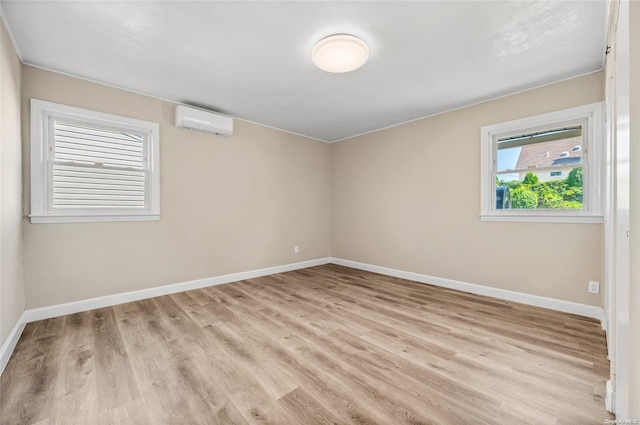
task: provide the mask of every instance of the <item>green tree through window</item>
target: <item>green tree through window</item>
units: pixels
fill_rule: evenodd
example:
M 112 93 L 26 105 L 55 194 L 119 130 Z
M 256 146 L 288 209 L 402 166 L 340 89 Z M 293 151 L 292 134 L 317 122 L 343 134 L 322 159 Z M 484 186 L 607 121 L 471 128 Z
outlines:
M 504 186 L 509 187 L 511 196 L 511 209 L 582 209 L 583 205 L 583 173 L 582 168 L 573 168 L 566 179 L 557 179 L 549 181 L 541 182 L 538 177 L 532 172 L 528 172 L 525 176 L 523 180 L 518 180 L 504 181 L 496 178 L 496 186 Z

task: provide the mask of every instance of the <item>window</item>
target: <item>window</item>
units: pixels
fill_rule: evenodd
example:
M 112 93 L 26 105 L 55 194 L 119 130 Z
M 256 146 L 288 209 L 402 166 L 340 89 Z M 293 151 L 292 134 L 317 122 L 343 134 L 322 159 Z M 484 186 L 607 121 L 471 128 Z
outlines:
M 31 223 L 42 223 L 158 220 L 160 215 L 159 204 L 159 124 L 32 99 L 31 106 Z
M 603 130 L 603 103 L 592 104 L 514 121 L 488 126 L 481 129 L 482 168 L 481 183 L 481 219 L 487 221 L 540 221 L 563 222 L 602 222 L 602 191 L 604 139 Z

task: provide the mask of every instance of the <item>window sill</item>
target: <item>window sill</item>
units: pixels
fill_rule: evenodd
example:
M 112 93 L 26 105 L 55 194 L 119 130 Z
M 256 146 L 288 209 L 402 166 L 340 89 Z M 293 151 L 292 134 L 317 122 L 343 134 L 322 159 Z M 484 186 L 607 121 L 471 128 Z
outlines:
M 48 223 L 76 223 L 99 222 L 116 222 L 139 221 L 158 221 L 160 218 L 160 214 L 132 214 L 128 215 L 30 215 L 29 217 L 31 224 Z
M 515 214 L 504 215 L 500 214 L 482 214 L 480 217 L 481 221 L 506 222 L 529 222 L 552 223 L 577 223 L 598 224 L 604 222 L 604 217 L 591 215 L 592 216 L 562 215 L 549 215 Z

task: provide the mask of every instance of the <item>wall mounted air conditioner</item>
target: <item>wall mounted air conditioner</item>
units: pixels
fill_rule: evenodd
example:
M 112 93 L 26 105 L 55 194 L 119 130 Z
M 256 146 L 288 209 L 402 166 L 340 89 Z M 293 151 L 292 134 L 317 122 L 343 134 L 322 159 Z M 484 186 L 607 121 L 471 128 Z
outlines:
M 228 117 L 211 112 L 183 105 L 177 105 L 175 112 L 175 123 L 176 127 L 189 129 L 224 136 L 230 136 L 233 131 L 233 119 Z

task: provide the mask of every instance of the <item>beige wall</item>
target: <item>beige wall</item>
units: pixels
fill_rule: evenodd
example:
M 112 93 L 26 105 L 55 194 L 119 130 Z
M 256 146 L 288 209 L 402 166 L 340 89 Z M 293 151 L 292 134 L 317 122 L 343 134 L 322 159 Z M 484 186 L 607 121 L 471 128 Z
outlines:
M 29 211 L 29 99 L 34 98 L 157 122 L 160 126 L 161 186 L 161 220 L 157 222 L 134 222 L 67 224 L 31 224 L 25 220 L 25 279 L 27 308 L 34 308 L 197 279 L 326 257 L 330 255 L 330 145 L 236 119 L 233 137 L 225 138 L 176 128 L 173 124 L 175 104 L 38 69 L 23 66 L 23 127 L 25 202 Z M 300 246 L 300 254 L 293 254 L 293 245 Z
M 172 125 L 174 104 L 26 66 L 23 70 L 23 126 L 25 202 L 29 211 L 28 162 L 29 118 L 28 99 L 35 98 L 158 122 L 161 126 L 161 156 L 162 218 L 159 222 L 74 224 L 25 224 L 25 249 L 27 309 L 111 294 L 329 256 L 598 306 L 601 298 L 586 292 L 587 280 L 601 280 L 601 226 L 581 224 L 515 223 L 492 223 L 479 221 L 479 131 L 481 126 L 603 100 L 603 74 L 598 73 L 329 145 L 237 120 L 234 136 L 223 138 L 177 129 Z M 293 245 L 301 246 L 301 254 L 293 254 Z M 560 256 L 557 251 L 558 240 L 565 248 Z
M 586 292 L 587 280 L 601 280 L 602 225 L 574 224 L 479 222 L 480 126 L 603 100 L 603 74 L 598 73 L 329 145 L 237 120 L 234 136 L 223 138 L 174 128 L 172 121 L 174 104 L 23 65 L 23 140 L 25 207 L 29 211 L 29 99 L 35 98 L 158 122 L 161 126 L 161 155 L 162 219 L 158 222 L 129 223 L 31 224 L 25 220 L 25 278 L 27 309 L 329 256 L 598 306 L 601 298 Z M 293 254 L 293 245 L 300 245 L 301 254 Z M 558 256 L 558 242 L 565 248 Z
M 630 68 L 629 72 L 630 80 L 630 217 L 630 271 L 629 275 L 630 293 L 630 312 L 628 354 L 630 364 L 629 377 L 629 418 L 640 419 L 640 261 L 640 81 L 638 77 L 640 73 L 640 2 L 630 1 L 630 39 L 629 52 Z
M 601 72 L 589 75 L 343 141 L 332 144 L 332 253 L 334 257 L 509 290 L 592 305 L 601 305 L 600 295 L 589 294 L 586 287 L 589 280 L 602 281 L 602 225 L 592 224 L 480 222 L 480 128 L 483 126 L 604 100 L 604 76 Z
M 21 152 L 20 113 L 21 64 L 3 24 L 0 21 L 0 168 L 0 345 L 3 344 L 24 310 L 25 300 L 23 277 L 23 256 Z

